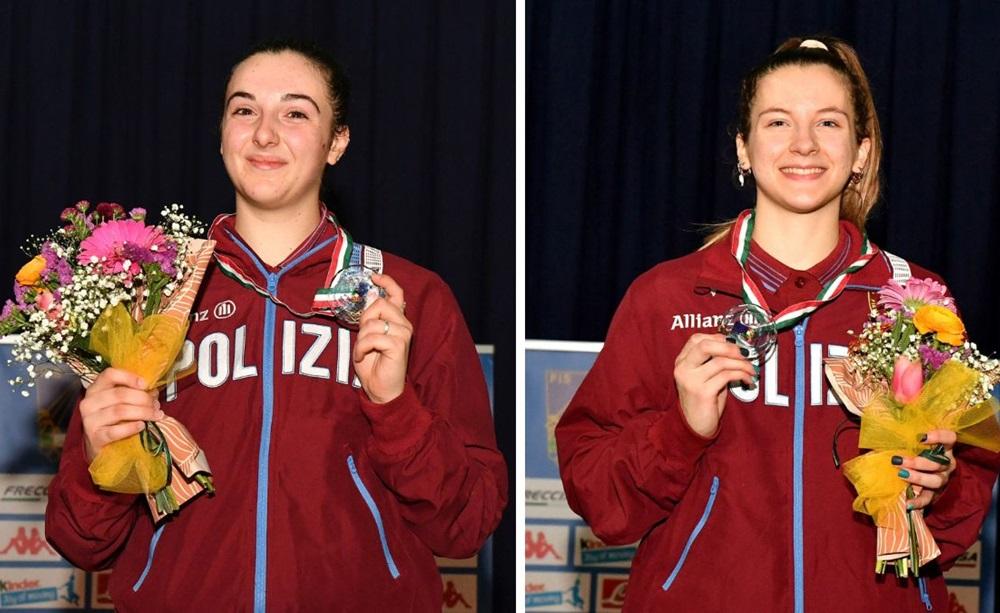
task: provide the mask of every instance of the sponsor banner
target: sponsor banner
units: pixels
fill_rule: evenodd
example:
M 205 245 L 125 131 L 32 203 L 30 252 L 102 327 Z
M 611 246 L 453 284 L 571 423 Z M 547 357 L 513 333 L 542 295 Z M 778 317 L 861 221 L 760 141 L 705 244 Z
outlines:
M 941 610 L 950 613 L 980 613 L 980 591 L 978 587 L 958 586 L 948 585 L 949 599 L 949 603 Z
M 450 568 L 477 568 L 478 554 L 472 557 L 464 559 L 455 559 L 440 557 L 435 557 L 438 567 L 443 571 L 444 571 Z
M 0 562 L 14 561 L 19 562 L 53 562 L 61 559 L 57 552 L 47 543 L 44 537 L 44 520 L 29 521 L 0 520 Z
M 638 543 L 622 546 L 609 546 L 595 536 L 589 526 L 575 526 L 573 540 L 575 551 L 574 564 L 581 567 L 592 566 L 604 566 L 629 568 L 636 551 Z
M 561 351 L 532 351 L 530 345 L 525 357 L 526 363 L 525 381 L 526 391 L 525 416 L 525 458 L 526 478 L 558 479 L 558 463 L 554 434 L 554 429 L 560 417 L 596 358 L 596 353 L 584 351 L 569 352 Z M 531 517 L 529 508 L 527 517 Z
M 586 611 L 590 609 L 590 597 L 591 575 L 587 573 L 559 572 L 542 572 L 530 571 L 525 573 L 525 611 Z
M 605 613 L 621 611 L 623 607 L 624 603 L 628 579 L 628 575 L 624 574 L 599 574 L 597 582 L 596 607 L 597 613 Z
M 981 578 L 982 545 L 981 541 L 977 541 L 972 547 L 956 560 L 955 564 L 945 575 L 946 580 L 956 579 L 961 580 L 973 580 L 977 581 Z
M 48 485 L 52 478 L 53 474 L 22 474 L 0 473 L 0 515 L 6 514 L 29 515 L 44 515 L 48 496 Z M 1 385 L 7 385 L 5 381 L 0 381 Z M 0 414 L 5 410 L 1 405 Z M 0 470 L 6 466 L 0 465 Z
M 552 479 L 525 478 L 525 518 L 528 520 L 537 518 L 578 520 L 579 516 L 574 513 L 567 504 L 562 483 L 558 478 Z
M 25 609 L 79 609 L 83 608 L 85 575 L 82 571 L 69 567 L 64 568 L 34 568 L 30 569 L 12 568 L 0 568 L 0 609 L 12 608 Z
M 114 606 L 109 591 L 109 582 L 112 571 L 109 570 L 91 574 L 89 576 L 91 588 L 91 609 L 96 610 L 114 610 Z
M 569 527 L 554 525 L 529 525 L 525 526 L 525 565 L 534 565 L 567 566 L 570 560 L 569 549 Z
M 474 613 L 477 608 L 477 576 L 472 574 L 452 574 L 442 573 L 443 595 L 443 611 L 447 612 L 458 611 Z

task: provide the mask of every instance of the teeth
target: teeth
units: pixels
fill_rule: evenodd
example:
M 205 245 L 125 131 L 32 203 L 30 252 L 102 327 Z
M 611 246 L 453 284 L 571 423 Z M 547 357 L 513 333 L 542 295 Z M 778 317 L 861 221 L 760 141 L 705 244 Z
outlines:
M 818 174 L 824 171 L 822 168 L 783 168 L 782 171 L 783 173 L 799 175 L 807 175 Z

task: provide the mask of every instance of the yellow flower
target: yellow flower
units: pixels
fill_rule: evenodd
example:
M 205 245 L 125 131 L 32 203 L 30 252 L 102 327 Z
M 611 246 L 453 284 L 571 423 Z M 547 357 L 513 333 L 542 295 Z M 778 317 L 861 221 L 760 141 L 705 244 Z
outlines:
M 936 305 L 926 305 L 917 309 L 912 321 L 920 333 L 934 332 L 938 340 L 953 346 L 959 346 L 963 344 L 965 330 L 963 322 L 955 313 L 944 307 Z
M 33 286 L 37 284 L 41 278 L 41 275 L 47 264 L 46 259 L 39 255 L 35 257 L 20 269 L 16 276 L 16 281 L 23 286 Z

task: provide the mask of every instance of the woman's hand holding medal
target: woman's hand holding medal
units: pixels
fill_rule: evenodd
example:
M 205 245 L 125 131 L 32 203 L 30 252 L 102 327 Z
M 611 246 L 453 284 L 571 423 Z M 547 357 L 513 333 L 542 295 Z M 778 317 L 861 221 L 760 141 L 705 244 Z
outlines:
M 389 275 L 371 274 L 371 280 L 385 291 L 385 296 L 375 299 L 362 313 L 353 353 L 356 373 L 366 394 L 373 403 L 384 404 L 398 397 L 404 390 L 409 349 L 414 328 L 404 315 L 404 291 Z
M 755 385 L 756 372 L 754 366 L 747 358 L 747 350 L 730 341 L 723 334 L 706 334 L 696 333 L 691 336 L 682 348 L 675 362 L 674 376 L 682 411 L 689 426 L 693 431 L 705 437 L 712 437 L 716 433 L 726 402 L 725 394 L 729 385 L 740 382 L 748 386 Z

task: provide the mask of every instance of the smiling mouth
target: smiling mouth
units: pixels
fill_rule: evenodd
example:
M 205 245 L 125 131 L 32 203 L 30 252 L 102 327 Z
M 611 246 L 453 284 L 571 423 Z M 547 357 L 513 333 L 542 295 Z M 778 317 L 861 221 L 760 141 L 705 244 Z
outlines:
M 784 174 L 799 176 L 809 176 L 818 175 L 825 172 L 825 168 L 817 167 L 809 167 L 805 168 L 799 167 L 786 167 L 779 170 Z
M 278 159 L 262 158 L 254 157 L 246 158 L 249 164 L 255 168 L 261 170 L 271 170 L 279 168 L 285 165 L 285 161 Z

